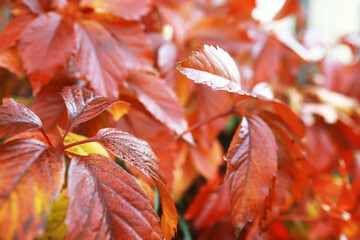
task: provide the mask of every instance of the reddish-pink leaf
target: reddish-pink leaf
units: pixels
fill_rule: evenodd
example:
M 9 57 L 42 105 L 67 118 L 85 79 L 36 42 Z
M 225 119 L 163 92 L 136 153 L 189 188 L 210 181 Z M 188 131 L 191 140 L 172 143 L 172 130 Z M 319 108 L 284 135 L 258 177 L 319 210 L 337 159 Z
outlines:
M 189 57 L 185 61 L 178 63 L 177 68 L 180 72 L 197 83 L 205 84 L 211 87 L 215 90 L 225 90 L 231 92 L 241 92 L 240 78 L 240 74 L 235 62 L 227 52 L 218 47 L 216 48 L 212 46 L 204 45 L 199 51 L 194 53 Z
M 0 146 L 0 228 L 2 239 L 19 239 L 30 240 L 42 234 L 45 226 L 46 216 L 49 209 L 50 200 L 56 196 L 60 191 L 64 182 L 65 168 L 65 164 L 61 153 L 57 150 L 44 144 L 44 143 L 34 139 L 23 139 L 19 140 L 15 140 Z
M 68 194 L 70 201 L 65 222 L 69 226 L 67 239 L 121 239 L 125 240 L 132 239 L 161 239 L 161 229 L 159 223 L 159 218 L 151 207 L 150 203 L 151 199 L 137 183 L 134 178 L 113 161 L 107 157 L 97 154 L 93 154 L 83 157 L 74 157 L 71 162 L 68 175 Z
M 58 127 L 65 129 L 68 127 L 68 117 L 66 111 L 66 106 L 63 99 L 59 93 L 66 85 L 75 84 L 76 82 L 70 79 L 64 78 L 60 78 L 52 81 L 39 92 L 30 109 L 36 113 L 42 121 L 45 129 L 47 133 L 59 134 Z
M 183 133 L 188 127 L 184 115 L 184 110 L 176 98 L 175 94 L 169 86 L 164 81 L 157 77 L 153 75 L 146 73 L 134 71 L 131 71 L 129 76 L 128 89 L 137 96 L 138 99 L 144 106 L 154 117 L 167 126 L 172 130 L 179 134 Z M 184 137 L 187 141 L 192 142 L 192 138 L 190 134 L 186 134 Z
M 87 121 L 95 117 L 107 109 L 113 104 L 119 102 L 119 101 L 107 98 L 97 95 L 93 92 L 88 89 L 75 86 L 70 87 L 66 87 L 62 90 L 61 95 L 63 97 L 68 112 L 69 122 L 69 129 L 76 125 Z
M 124 60 L 124 64 L 128 69 L 151 70 L 152 62 L 152 53 L 150 47 L 150 43 L 148 38 L 144 31 L 143 26 L 139 22 L 135 21 L 128 21 L 117 19 L 119 20 L 103 21 L 101 22 L 103 26 L 107 28 L 110 33 L 118 40 L 118 45 L 121 51 L 119 52 Z
M 42 123 L 38 116 L 25 106 L 23 104 L 15 102 L 13 99 L 3 98 L 3 104 L 0 108 L 0 137 L 2 137 L 25 131 L 32 128 L 42 128 Z
M 202 85 L 195 85 L 195 92 L 196 106 L 193 112 L 190 113 L 189 121 L 189 125 L 194 125 L 200 122 L 202 122 L 230 110 L 232 106 L 233 100 L 232 96 L 228 92 L 222 91 L 213 91 L 210 87 Z M 224 128 L 227 123 L 228 117 L 224 117 L 211 122 L 199 128 L 192 131 L 193 135 L 196 139 L 204 139 L 207 141 L 211 140 L 217 137 L 220 131 Z
M 194 226 L 199 229 L 206 227 L 211 226 L 223 218 L 228 214 L 229 206 L 229 187 L 227 182 L 219 186 L 221 178 L 216 178 L 205 185 L 201 187 L 199 192 L 196 196 L 194 201 L 190 205 L 187 210 L 184 216 L 187 219 L 194 219 Z
M 42 86 L 48 84 L 51 79 L 62 70 L 70 59 L 75 46 L 75 38 L 73 25 L 72 21 L 54 12 L 48 12 L 50 13 L 43 14 L 29 24 L 25 30 L 20 34 L 19 53 L 24 63 L 24 67 L 29 75 L 35 94 L 39 91 Z
M 29 9 L 32 12 L 37 14 L 41 14 L 42 12 L 42 8 L 41 4 L 39 0 L 21 0 Z
M 137 109 L 133 106 L 127 114 L 117 122 L 116 127 L 135 136 L 148 142 L 151 148 L 159 159 L 160 169 L 164 175 L 167 181 L 167 186 L 172 187 L 173 177 L 174 165 L 176 158 L 177 145 L 175 139 L 175 134 L 168 128 L 164 125 L 158 121 L 148 113 Z M 132 106 L 136 105 L 136 102 L 130 102 Z
M 97 133 L 96 138 L 105 148 L 120 159 L 126 162 L 132 166 L 143 172 L 147 177 L 153 177 L 161 181 L 165 181 L 163 176 L 159 169 L 158 160 L 150 147 L 148 143 L 129 134 L 113 128 L 105 128 L 107 129 L 102 129 Z
M 263 205 L 265 199 L 269 192 L 269 189 L 272 185 L 272 180 L 277 172 L 277 147 L 275 139 L 270 129 L 264 121 L 258 117 L 254 116 L 244 117 L 241 124 L 225 157 L 227 161 L 227 172 L 226 176 L 230 189 L 230 209 L 233 223 L 238 232 L 243 228 L 246 223 L 252 221 L 253 217 L 258 213 Z
M 152 1 L 150 0 L 139 0 L 135 1 L 131 0 L 104 0 L 100 1 L 96 0 L 81 0 L 81 7 L 92 7 L 96 9 L 102 10 L 125 19 L 134 20 L 139 20 L 141 16 L 145 15 L 150 9 Z
M 15 18 L 10 22 L 9 22 L 1 33 L 0 38 L 0 51 L 6 48 L 8 48 L 14 46 L 19 37 L 21 33 L 26 27 L 35 17 L 34 15 L 29 14 L 25 14 L 19 16 Z
M 121 49 L 118 44 L 117 40 L 112 37 L 112 36 L 105 28 L 95 21 L 84 20 L 75 25 L 76 35 L 76 55 L 75 59 L 76 65 L 82 75 L 86 77 L 86 79 L 90 81 L 91 85 L 96 92 L 104 96 L 115 98 L 118 98 L 118 94 L 119 92 L 118 87 L 121 82 L 123 82 L 127 72 L 125 66 L 124 60 L 122 57 Z

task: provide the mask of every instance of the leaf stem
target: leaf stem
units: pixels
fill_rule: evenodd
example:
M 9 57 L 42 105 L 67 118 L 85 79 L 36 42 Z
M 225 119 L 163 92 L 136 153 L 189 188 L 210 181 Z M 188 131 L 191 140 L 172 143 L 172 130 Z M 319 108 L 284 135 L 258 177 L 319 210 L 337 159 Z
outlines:
M 51 142 L 43 128 L 39 128 L 40 133 L 43 135 L 47 142 L 49 146 L 53 147 L 53 146 Z
M 65 154 L 69 155 L 73 157 L 75 156 L 80 157 L 82 157 L 82 155 L 76 154 L 68 151 L 62 150 L 62 153 Z
M 184 135 L 200 127 L 213 121 L 226 116 L 234 113 L 235 112 L 235 108 L 233 108 L 228 111 L 221 113 L 203 121 L 197 123 L 189 128 L 185 131 L 175 137 L 175 139 L 179 139 L 180 138 Z
M 98 140 L 95 138 L 90 138 L 80 141 L 76 142 L 66 145 L 61 148 L 63 151 L 69 148 L 79 145 L 92 142 L 96 142 Z

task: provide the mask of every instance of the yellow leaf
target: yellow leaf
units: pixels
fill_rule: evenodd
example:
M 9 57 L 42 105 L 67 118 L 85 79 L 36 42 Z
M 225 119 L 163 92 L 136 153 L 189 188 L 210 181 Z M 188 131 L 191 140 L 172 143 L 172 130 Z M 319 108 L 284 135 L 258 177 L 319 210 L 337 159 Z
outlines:
M 114 121 L 118 121 L 123 115 L 127 114 L 130 108 L 130 104 L 126 102 L 120 102 L 113 104 L 108 110 L 111 114 L 114 120 Z
M 40 240 L 56 240 L 65 239 L 65 238 L 67 231 L 67 227 L 64 221 L 65 219 L 69 200 L 67 197 L 67 189 L 64 189 L 60 194 L 58 199 L 52 204 L 50 215 L 48 216 L 47 221 L 45 232 L 43 236 L 38 239 Z
M 91 143 L 86 143 L 72 147 L 71 147 L 65 150 L 67 151 L 76 154 L 84 156 L 86 156 L 92 153 L 97 153 L 105 156 L 111 158 L 108 152 L 104 149 L 100 143 L 94 142 L 89 142 Z M 68 133 L 68 134 L 65 139 L 64 144 L 64 145 L 68 145 L 77 142 L 82 141 L 87 139 L 86 137 L 78 134 L 72 133 Z

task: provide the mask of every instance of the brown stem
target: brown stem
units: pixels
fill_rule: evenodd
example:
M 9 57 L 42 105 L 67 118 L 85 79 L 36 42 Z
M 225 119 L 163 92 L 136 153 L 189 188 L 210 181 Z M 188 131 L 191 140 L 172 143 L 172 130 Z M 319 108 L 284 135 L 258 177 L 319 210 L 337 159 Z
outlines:
M 69 155 L 73 157 L 75 156 L 80 157 L 82 157 L 82 155 L 76 154 L 68 151 L 62 150 L 62 153 L 65 154 Z
M 81 141 L 76 142 L 66 145 L 61 148 L 64 151 L 66 149 L 79 145 L 92 142 L 96 142 L 98 140 L 95 138 L 88 138 L 90 139 L 86 139 Z
M 53 146 L 51 142 L 43 128 L 39 128 L 40 133 L 43 135 L 47 142 L 49 146 L 53 147 Z
M 200 127 L 213 121 L 226 116 L 234 113 L 235 112 L 235 108 L 233 108 L 228 111 L 217 115 L 205 120 L 201 122 L 199 122 L 189 128 L 185 131 L 175 137 L 175 139 L 179 139 L 180 138 L 187 133 L 188 133 Z

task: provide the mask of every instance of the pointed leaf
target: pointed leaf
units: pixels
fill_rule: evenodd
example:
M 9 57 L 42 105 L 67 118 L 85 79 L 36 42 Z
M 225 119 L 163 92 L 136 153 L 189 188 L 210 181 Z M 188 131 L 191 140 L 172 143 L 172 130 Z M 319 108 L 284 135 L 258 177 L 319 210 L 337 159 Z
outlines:
M 86 79 L 90 81 L 91 85 L 96 92 L 102 95 L 114 98 L 118 98 L 118 87 L 121 82 L 123 82 L 126 75 L 126 70 L 124 60 L 122 57 L 121 49 L 118 44 L 118 43 L 105 28 L 95 21 L 84 20 L 75 25 L 76 35 L 76 52 L 75 63 L 81 74 L 86 77 Z
M 131 0 L 104 0 L 100 1 L 96 0 L 81 0 L 81 6 L 88 7 L 92 7 L 96 10 L 106 11 L 107 12 L 125 19 L 138 20 L 150 10 L 152 0 L 139 0 L 135 1 Z
M 5 98 L 3 100 L 3 104 L 0 108 L 0 137 L 4 137 L 10 135 L 25 131 L 32 128 L 42 128 L 42 123 L 40 119 L 32 111 L 22 104 L 15 102 L 13 99 Z
M 241 92 L 240 78 L 240 74 L 235 62 L 227 52 L 218 47 L 216 48 L 212 46 L 204 45 L 199 51 L 194 53 L 189 57 L 185 61 L 178 63 L 177 68 L 181 73 L 185 75 L 196 83 L 204 84 L 209 86 L 216 90 L 225 90 L 231 92 Z
M 164 181 L 164 178 L 162 174 L 159 169 L 159 165 L 158 160 L 150 147 L 148 143 L 129 134 L 113 128 L 105 128 L 107 129 L 102 129 L 97 133 L 96 138 L 106 149 L 120 159 L 126 162 L 132 166 L 143 172 L 147 177 L 153 177 L 160 180 L 160 181 Z
M 174 201 L 169 192 L 165 184 L 157 179 L 153 178 L 154 180 L 160 196 L 162 210 L 161 225 L 163 232 L 164 238 L 167 240 L 171 240 L 174 236 L 176 232 L 177 228 L 178 218 L 177 211 L 175 206 Z
M 87 121 L 95 117 L 107 109 L 113 104 L 120 101 L 113 100 L 97 95 L 93 92 L 86 88 L 82 88 L 77 86 L 70 87 L 66 87 L 62 89 L 61 95 L 65 102 L 67 108 L 69 120 L 69 129 L 79 124 Z
M 158 217 L 149 204 L 151 200 L 141 187 L 137 184 L 134 178 L 113 161 L 101 155 L 94 154 L 84 157 L 73 157 L 69 168 L 68 183 L 68 194 L 70 201 L 66 219 L 66 223 L 69 227 L 67 239 L 142 239 L 161 239 L 161 231 Z
M 62 70 L 69 60 L 75 47 L 75 39 L 73 23 L 72 21 L 54 12 L 48 12 L 50 13 L 43 14 L 29 24 L 25 30 L 21 34 L 19 44 L 19 53 L 24 63 L 24 67 L 29 75 L 35 94 L 39 91 L 42 86 L 48 84 L 51 79 Z
M 227 172 L 226 176 L 230 189 L 230 208 L 233 224 L 239 233 L 246 223 L 252 221 L 253 218 L 260 210 L 272 184 L 272 178 L 277 174 L 277 146 L 273 135 L 270 129 L 263 120 L 255 116 L 243 117 L 242 123 L 237 131 L 229 150 L 224 157 L 227 162 Z
M 46 215 L 49 209 L 50 200 L 57 195 L 60 191 L 64 182 L 65 164 L 61 153 L 55 149 L 35 139 L 22 139 L 10 142 L 0 147 L 0 231 L 4 239 L 33 239 L 41 234 L 45 226 Z
M 185 131 L 188 127 L 185 118 L 184 114 L 184 110 L 176 98 L 175 94 L 169 86 L 162 80 L 155 76 L 145 73 L 141 72 L 131 71 L 129 77 L 128 87 L 130 91 L 134 92 L 137 96 L 139 100 L 144 106 L 154 117 L 174 131 L 178 134 L 180 134 Z M 190 134 L 186 134 L 184 137 L 187 141 L 192 142 L 192 138 Z

